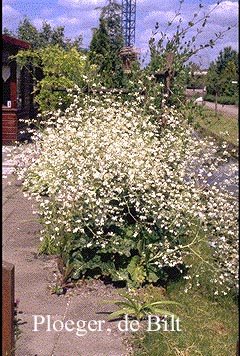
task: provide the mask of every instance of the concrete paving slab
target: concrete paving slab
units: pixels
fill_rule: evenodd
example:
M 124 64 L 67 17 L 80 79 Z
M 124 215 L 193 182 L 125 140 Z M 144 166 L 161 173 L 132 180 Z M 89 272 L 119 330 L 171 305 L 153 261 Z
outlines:
M 52 355 L 52 352 L 57 341 L 58 335 L 54 333 L 42 331 L 34 332 L 33 329 L 33 325 L 32 316 L 25 314 L 22 318 L 22 326 L 20 323 L 20 327 L 22 332 L 18 341 L 17 342 L 17 346 L 15 356 L 48 356 Z M 56 316 L 58 319 L 62 316 Z
M 103 301 L 112 297 L 110 294 L 101 295 L 93 292 L 90 297 L 80 292 L 80 295 L 72 297 L 71 302 L 66 314 L 65 320 L 70 321 L 71 320 L 75 322 L 75 329 L 66 336 L 65 335 L 66 331 L 60 334 L 59 340 L 54 353 L 54 356 L 59 356 L 68 355 L 68 351 L 71 344 L 75 346 L 71 348 L 71 356 L 118 356 L 126 354 L 126 348 L 123 344 L 123 336 L 118 329 L 118 321 L 113 322 L 108 320 L 108 314 L 116 308 L 102 303 Z M 79 323 L 79 330 L 77 330 L 77 323 Z

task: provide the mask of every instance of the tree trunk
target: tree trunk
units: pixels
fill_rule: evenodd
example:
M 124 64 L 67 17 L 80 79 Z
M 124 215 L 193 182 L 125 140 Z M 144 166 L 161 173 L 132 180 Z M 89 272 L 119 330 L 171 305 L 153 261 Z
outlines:
M 218 95 L 216 91 L 215 98 L 215 116 L 217 116 L 217 111 L 218 99 Z

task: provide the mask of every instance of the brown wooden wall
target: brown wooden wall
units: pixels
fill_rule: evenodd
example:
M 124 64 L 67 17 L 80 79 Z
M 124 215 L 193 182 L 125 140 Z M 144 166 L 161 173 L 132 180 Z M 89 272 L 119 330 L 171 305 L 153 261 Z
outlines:
M 33 98 L 32 94 L 33 88 L 33 82 L 29 71 L 25 69 L 18 70 L 16 61 L 11 60 L 11 55 L 16 55 L 19 50 L 30 48 L 30 44 L 26 42 L 7 35 L 2 35 L 3 47 L 2 57 L 3 57 L 2 65 L 10 67 L 10 77 L 2 79 L 3 86 L 2 107 L 2 145 L 13 144 L 18 138 L 18 130 L 23 124 L 19 123 L 19 119 L 27 120 L 35 115 L 33 104 Z

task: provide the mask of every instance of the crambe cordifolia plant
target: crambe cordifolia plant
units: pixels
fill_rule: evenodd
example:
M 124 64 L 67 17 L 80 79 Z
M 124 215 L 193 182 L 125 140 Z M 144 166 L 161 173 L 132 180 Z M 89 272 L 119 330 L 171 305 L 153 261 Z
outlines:
M 173 108 L 155 109 L 149 113 L 144 108 L 143 99 L 124 103 L 120 97 L 108 95 L 95 95 L 89 96 L 81 94 L 73 96 L 73 103 L 63 113 L 59 110 L 49 114 L 49 118 L 43 130 L 35 132 L 30 150 L 32 159 L 23 157 L 18 174 L 23 183 L 25 194 L 37 201 L 40 220 L 42 224 L 41 239 L 41 251 L 47 253 L 58 253 L 66 266 L 71 266 L 71 279 L 78 279 L 84 277 L 105 277 L 115 281 L 124 281 L 130 287 L 138 287 L 147 283 L 166 282 L 171 274 L 178 274 L 189 280 L 189 289 L 195 278 L 196 270 L 191 269 L 192 261 L 198 261 L 197 273 L 209 273 L 209 280 L 212 284 L 214 293 L 226 293 L 237 288 L 237 200 L 232 194 L 214 184 L 208 185 L 207 180 L 215 171 L 217 167 L 226 162 L 228 158 L 227 153 L 218 154 L 218 149 L 213 143 L 196 136 L 184 117 Z M 199 248 L 200 243 L 209 253 L 209 260 L 204 259 Z

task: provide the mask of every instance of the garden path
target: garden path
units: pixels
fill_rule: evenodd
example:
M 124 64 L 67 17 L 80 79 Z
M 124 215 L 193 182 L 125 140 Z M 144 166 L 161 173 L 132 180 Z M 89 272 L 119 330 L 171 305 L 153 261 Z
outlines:
M 56 256 L 42 256 L 37 254 L 37 248 L 39 244 L 39 224 L 32 219 L 36 217 L 32 213 L 32 202 L 25 198 L 21 190 L 21 183 L 17 181 L 12 172 L 12 162 L 6 159 L 6 152 L 3 152 L 3 179 L 2 183 L 3 193 L 2 207 L 3 211 L 3 240 L 2 244 L 3 260 L 15 264 L 15 298 L 20 299 L 18 310 L 19 326 L 21 333 L 20 337 L 17 341 L 15 356 L 125 356 L 129 354 L 126 342 L 126 334 L 118 330 L 118 323 L 108 321 L 108 313 L 114 310 L 114 306 L 107 304 L 102 304 L 102 301 L 118 297 L 116 290 L 111 285 L 105 285 L 99 281 L 81 285 L 77 288 L 70 290 L 64 295 L 51 294 L 51 289 L 56 280 L 57 272 Z M 83 336 L 76 336 L 76 323 L 81 320 L 89 321 L 95 319 L 98 324 L 91 323 L 90 328 L 99 330 L 93 331 L 88 328 L 88 333 Z M 45 322 L 41 325 L 34 325 L 34 320 Z M 55 326 L 56 331 L 53 330 L 53 322 Z M 47 325 L 49 319 L 51 327 Z M 102 327 L 100 332 L 100 319 Z M 62 325 L 66 326 L 60 330 Z
M 217 107 L 217 111 L 224 114 L 235 117 L 237 118 L 238 116 L 239 109 L 237 105 L 226 105 L 218 104 Z M 215 111 L 215 103 L 211 102 L 204 101 L 204 107 L 213 111 Z

